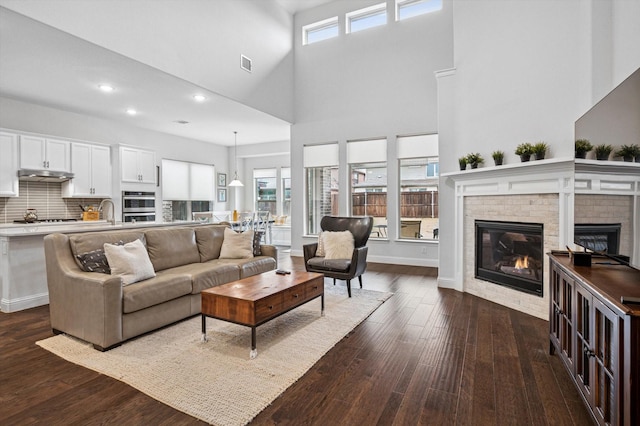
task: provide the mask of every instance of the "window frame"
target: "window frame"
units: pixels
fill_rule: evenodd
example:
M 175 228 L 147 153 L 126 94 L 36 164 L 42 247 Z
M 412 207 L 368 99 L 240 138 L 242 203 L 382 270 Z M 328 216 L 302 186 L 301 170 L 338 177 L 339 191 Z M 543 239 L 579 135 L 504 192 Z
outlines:
M 340 30 L 338 16 L 333 17 L 329 18 L 309 24 L 302 26 L 302 42 L 303 46 L 309 45 L 334 38 L 340 36 Z M 336 34 L 331 36 L 319 39 L 320 40 L 309 41 L 309 34 L 311 33 L 323 31 L 324 30 L 335 28 L 336 30 Z
M 354 11 L 345 14 L 345 30 L 346 34 L 356 33 L 364 30 L 388 24 L 387 2 L 384 2 Z M 375 17 L 380 15 L 384 15 L 384 22 L 354 30 L 353 27 L 353 22 L 357 22 L 369 18 Z
M 443 0 L 395 0 L 395 13 L 396 21 L 400 21 L 427 14 L 435 12 L 442 10 L 443 6 Z M 408 16 L 401 17 L 401 12 L 403 9 L 407 9 L 417 5 L 424 4 L 426 5 L 430 3 L 437 3 L 439 7 L 435 8 L 436 7 L 429 8 L 428 10 L 417 12 L 419 13 L 413 13 Z

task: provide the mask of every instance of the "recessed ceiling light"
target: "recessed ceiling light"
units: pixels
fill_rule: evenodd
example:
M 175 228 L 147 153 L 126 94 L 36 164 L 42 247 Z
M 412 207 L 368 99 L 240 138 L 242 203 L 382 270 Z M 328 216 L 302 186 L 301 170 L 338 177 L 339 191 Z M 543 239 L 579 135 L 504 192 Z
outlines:
M 104 92 L 112 92 L 114 89 L 114 87 L 106 84 L 101 84 L 97 87 Z
M 193 99 L 198 102 L 202 102 L 206 100 L 206 97 L 204 95 L 200 94 L 197 94 L 193 96 Z
M 189 122 L 185 120 L 178 120 L 174 121 L 175 123 L 185 125 L 185 124 L 189 124 Z
M 132 115 L 132 116 L 137 114 L 137 111 L 135 109 L 131 108 L 130 108 L 126 110 L 127 114 Z

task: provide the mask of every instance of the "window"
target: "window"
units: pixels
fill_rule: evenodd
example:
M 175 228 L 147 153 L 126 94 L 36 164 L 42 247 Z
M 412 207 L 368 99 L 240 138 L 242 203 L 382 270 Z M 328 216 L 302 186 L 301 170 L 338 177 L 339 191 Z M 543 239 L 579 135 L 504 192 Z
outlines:
M 396 20 L 401 20 L 424 14 L 434 12 L 442 9 L 442 0 L 396 0 Z
M 387 20 L 386 3 L 382 3 L 352 12 L 346 14 L 346 33 L 352 33 L 366 29 L 386 24 Z
M 355 216 L 372 216 L 374 220 L 374 225 L 371 237 L 378 238 L 387 238 L 387 184 L 386 139 L 377 139 L 375 140 L 351 141 L 347 143 L 347 154 L 350 167 L 351 214 Z
M 338 16 L 304 26 L 302 27 L 303 35 L 303 45 L 311 44 L 317 42 L 329 39 L 338 36 Z
M 338 143 L 321 145 L 305 146 L 303 150 L 305 174 L 305 233 L 311 235 L 320 233 L 320 221 L 324 215 L 339 215 L 338 202 L 339 193 L 338 184 Z
M 282 215 L 290 217 L 291 213 L 291 168 L 281 168 L 282 192 Z
M 438 143 L 438 135 L 433 134 L 398 138 L 398 148 L 400 183 L 400 217 L 399 222 L 401 239 L 438 239 L 438 178 L 439 174 Z
M 256 211 L 269 211 L 273 217 L 277 215 L 277 169 L 256 169 L 253 171 L 254 179 L 254 205 Z

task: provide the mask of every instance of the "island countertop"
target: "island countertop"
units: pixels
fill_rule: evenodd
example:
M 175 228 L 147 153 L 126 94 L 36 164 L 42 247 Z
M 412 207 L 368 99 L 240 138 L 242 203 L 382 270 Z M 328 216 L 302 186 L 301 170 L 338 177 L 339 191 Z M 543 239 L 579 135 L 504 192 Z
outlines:
M 117 229 L 123 229 L 142 228 L 168 226 L 192 226 L 202 224 L 199 222 L 190 221 L 174 222 L 138 222 L 134 223 L 126 222 L 117 222 L 113 225 L 106 221 L 101 220 L 99 221 L 86 221 L 70 222 L 48 223 L 44 222 L 31 224 L 6 224 L 0 225 L 0 238 L 5 237 L 16 237 L 40 235 L 45 235 L 53 233 L 65 233 L 63 234 L 86 232 L 101 231 Z

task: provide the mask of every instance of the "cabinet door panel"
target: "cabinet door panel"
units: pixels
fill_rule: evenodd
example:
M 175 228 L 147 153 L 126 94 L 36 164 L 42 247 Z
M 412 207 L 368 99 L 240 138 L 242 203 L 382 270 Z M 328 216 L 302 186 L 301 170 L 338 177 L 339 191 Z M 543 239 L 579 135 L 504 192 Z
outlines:
M 594 358 L 594 387 L 593 403 L 598 422 L 602 424 L 618 423 L 616 404 L 619 398 L 618 390 L 615 385 L 618 381 L 615 375 L 619 370 L 619 317 L 595 298 L 593 305 L 594 325 L 593 336 L 595 357 Z
M 120 151 L 121 173 L 121 180 L 124 182 L 140 182 L 139 176 L 138 165 L 138 150 L 131 148 L 121 147 Z
M 69 194 L 65 194 L 71 196 L 89 196 L 91 193 L 91 146 L 86 144 L 80 144 L 74 143 L 72 146 L 72 171 L 74 174 L 71 184 L 73 193 Z
M 148 183 L 155 184 L 156 172 L 155 153 L 148 151 L 139 151 L 138 163 L 139 171 L 141 178 L 141 183 Z
M 18 165 L 18 135 L 7 133 L 0 133 L 0 196 L 7 197 L 17 197 L 19 194 L 19 187 L 17 175 Z
M 92 192 L 94 196 L 107 197 L 107 198 L 112 196 L 111 167 L 110 147 L 102 146 L 92 146 L 91 165 L 91 179 L 93 191 Z
M 593 400 L 592 393 L 593 371 L 592 365 L 593 349 L 592 335 L 593 325 L 593 298 L 591 294 L 580 285 L 576 285 L 576 318 L 575 322 L 576 336 L 575 374 L 578 387 L 590 404 Z
M 20 168 L 25 169 L 32 169 L 39 170 L 44 169 L 46 165 L 45 160 L 45 139 L 40 137 L 20 135 Z
M 53 139 L 46 139 L 46 168 L 49 170 L 67 172 L 71 170 L 70 163 L 70 143 L 71 142 Z

